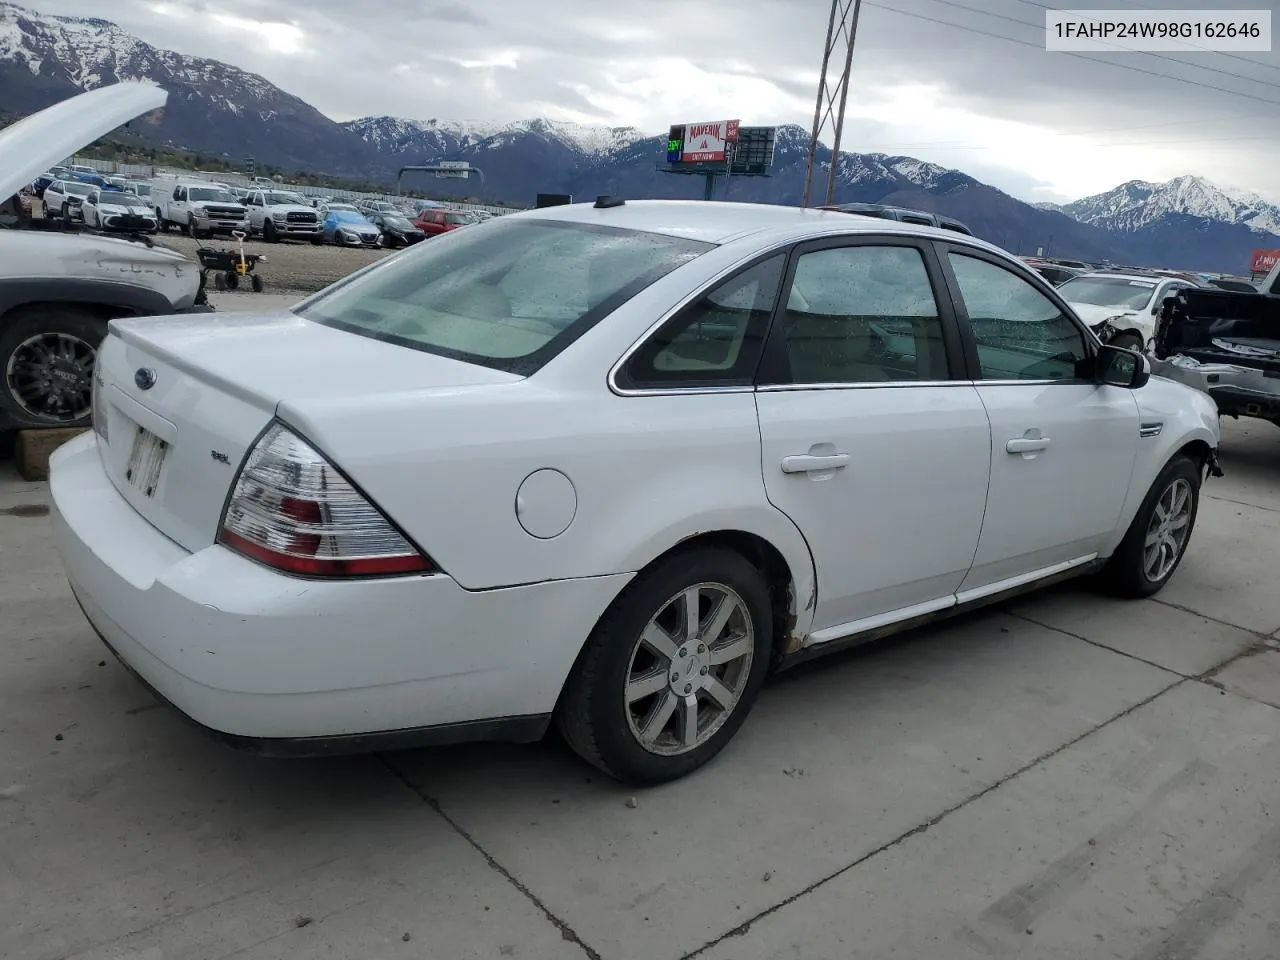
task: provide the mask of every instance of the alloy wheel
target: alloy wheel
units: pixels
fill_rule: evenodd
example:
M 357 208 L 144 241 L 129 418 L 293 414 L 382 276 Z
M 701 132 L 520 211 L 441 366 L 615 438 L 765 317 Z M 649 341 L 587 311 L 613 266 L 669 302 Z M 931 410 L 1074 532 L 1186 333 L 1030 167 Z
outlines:
M 664 603 L 642 631 L 631 652 L 624 693 L 628 723 L 633 737 L 647 752 L 673 757 L 694 750 L 715 735 L 737 706 L 748 683 L 755 647 L 754 627 L 748 607 L 736 591 L 724 584 L 705 582 L 687 587 Z
M 1143 574 L 1151 583 L 1158 583 L 1170 575 L 1184 549 L 1189 535 L 1192 504 L 1192 490 L 1189 481 L 1180 477 L 1169 484 L 1156 502 L 1143 544 Z
M 95 348 L 82 338 L 66 333 L 41 333 L 22 341 L 10 355 L 6 364 L 6 384 L 10 393 L 24 412 L 33 417 L 52 422 L 73 422 L 89 415 L 91 407 L 92 374 L 95 355 Z

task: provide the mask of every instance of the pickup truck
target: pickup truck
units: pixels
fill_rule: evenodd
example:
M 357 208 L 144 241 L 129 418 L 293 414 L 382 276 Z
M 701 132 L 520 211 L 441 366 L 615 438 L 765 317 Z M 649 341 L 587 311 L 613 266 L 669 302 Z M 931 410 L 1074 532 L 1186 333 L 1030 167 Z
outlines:
M 307 239 L 318 246 L 324 241 L 322 217 L 301 195 L 285 191 L 269 189 L 257 189 L 250 192 L 245 201 L 249 211 L 250 229 L 251 234 L 260 234 L 265 242 L 275 242 L 287 238 Z
M 1266 419 L 1280 426 L 1280 263 L 1276 264 L 1254 293 L 1204 288 L 1187 288 L 1163 304 L 1155 340 L 1153 373 L 1198 388 L 1216 402 L 1220 415 Z
M 247 233 L 249 224 L 248 212 L 245 206 L 226 188 L 210 183 L 158 180 L 152 183 L 151 199 L 161 231 L 174 226 L 186 230 L 190 236 L 197 238 L 220 234 L 229 235 L 238 231 Z
M 198 263 L 145 237 L 106 237 L 46 219 L 27 222 L 13 219 L 0 227 L 0 436 L 16 429 L 87 426 L 93 417 L 95 354 L 112 321 L 119 318 L 208 312 Z M 11 196 L 55 161 L 108 134 L 113 129 L 165 105 L 168 93 L 152 84 L 127 82 L 97 88 L 53 105 L 0 131 L 0 196 Z

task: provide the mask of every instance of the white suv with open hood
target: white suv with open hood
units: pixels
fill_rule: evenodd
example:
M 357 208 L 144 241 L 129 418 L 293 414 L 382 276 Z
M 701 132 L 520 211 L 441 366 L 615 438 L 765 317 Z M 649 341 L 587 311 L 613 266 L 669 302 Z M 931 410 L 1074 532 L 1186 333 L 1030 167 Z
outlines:
M 195 302 L 202 297 L 199 267 L 183 255 L 142 238 L 105 237 L 97 234 L 0 229 L 0 429 L 88 425 L 95 353 L 111 318 L 179 313 L 210 309 Z M 168 93 L 155 85 L 140 83 L 120 83 L 75 96 L 0 130 L 0 196 L 12 196 L 52 164 L 137 117 L 164 106 Z

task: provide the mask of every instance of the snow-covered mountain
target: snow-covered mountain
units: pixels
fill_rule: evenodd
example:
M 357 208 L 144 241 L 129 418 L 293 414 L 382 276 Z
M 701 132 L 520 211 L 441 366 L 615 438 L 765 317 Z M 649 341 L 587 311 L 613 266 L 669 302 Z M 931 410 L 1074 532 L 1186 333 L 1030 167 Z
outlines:
M 311 165 L 330 169 L 336 173 L 355 173 L 368 165 L 368 150 L 362 142 L 298 97 L 288 94 L 262 77 L 222 62 L 159 49 L 137 38 L 107 20 L 46 15 L 0 0 L 0 104 L 17 114 L 31 112 L 83 90 L 124 80 L 151 79 L 171 93 L 163 117 L 148 133 L 161 144 L 237 158 L 252 154 L 264 162 L 297 168 Z
M 1183 175 L 1160 184 L 1137 180 L 1127 182 L 1107 192 L 1066 204 L 1060 209 L 1077 220 L 1114 231 L 1131 233 L 1152 225 L 1169 216 L 1185 216 L 1228 225 L 1241 225 L 1259 234 L 1280 234 L 1280 208 L 1257 195 L 1233 192 L 1216 185 L 1202 177 Z
M 488 150 L 506 146 L 514 136 L 532 135 L 558 141 L 584 156 L 606 156 L 646 136 L 633 127 L 595 126 L 543 119 L 533 119 L 504 124 L 485 121 L 464 121 L 435 119 L 417 120 L 384 116 L 358 118 L 340 125 L 379 151 L 398 157 L 418 156 L 427 159 L 438 159 L 457 150 L 487 144 Z

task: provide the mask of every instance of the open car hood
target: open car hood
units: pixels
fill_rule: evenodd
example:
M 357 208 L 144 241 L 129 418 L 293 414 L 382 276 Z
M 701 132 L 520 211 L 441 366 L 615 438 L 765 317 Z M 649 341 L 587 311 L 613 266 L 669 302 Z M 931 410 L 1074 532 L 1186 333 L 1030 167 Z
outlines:
M 44 171 L 115 129 L 146 113 L 165 106 L 168 93 L 152 83 L 124 82 L 95 89 L 67 99 L 12 124 L 0 132 L 0 198 L 10 197 L 32 182 Z

